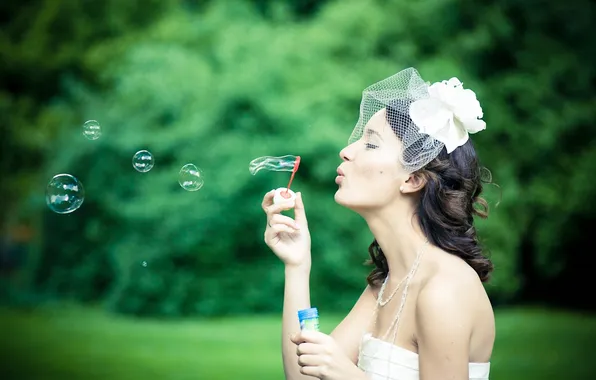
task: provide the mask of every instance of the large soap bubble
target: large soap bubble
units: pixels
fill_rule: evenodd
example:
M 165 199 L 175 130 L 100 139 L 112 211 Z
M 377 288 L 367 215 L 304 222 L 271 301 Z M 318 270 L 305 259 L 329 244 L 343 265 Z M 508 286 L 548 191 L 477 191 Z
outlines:
M 53 177 L 48 184 L 46 188 L 46 203 L 51 210 L 57 213 L 62 214 L 70 213 L 78 209 L 83 204 L 85 193 L 82 183 L 75 177 L 69 174 L 60 174 Z

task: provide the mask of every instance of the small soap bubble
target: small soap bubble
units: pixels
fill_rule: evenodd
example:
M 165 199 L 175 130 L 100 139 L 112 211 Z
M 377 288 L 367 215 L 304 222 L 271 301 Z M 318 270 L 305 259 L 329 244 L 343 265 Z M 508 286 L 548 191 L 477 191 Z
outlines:
M 188 191 L 196 191 L 202 188 L 204 183 L 204 179 L 202 171 L 193 164 L 190 163 L 183 166 L 179 173 L 179 183 L 182 188 Z
M 148 265 L 146 261 L 144 261 L 140 264 L 144 267 L 148 267 L 146 266 Z
M 101 127 L 98 121 L 94 120 L 89 120 L 84 123 L 83 128 L 83 134 L 86 138 L 90 140 L 94 140 L 98 139 L 101 135 Z
M 83 204 L 85 193 L 82 183 L 70 174 L 60 174 L 53 177 L 48 184 L 46 188 L 46 203 L 51 210 L 59 214 L 66 214 L 75 211 Z
M 154 160 L 153 156 L 148 150 L 141 150 L 134 154 L 132 162 L 134 169 L 142 173 L 148 172 L 153 168 L 154 164 Z

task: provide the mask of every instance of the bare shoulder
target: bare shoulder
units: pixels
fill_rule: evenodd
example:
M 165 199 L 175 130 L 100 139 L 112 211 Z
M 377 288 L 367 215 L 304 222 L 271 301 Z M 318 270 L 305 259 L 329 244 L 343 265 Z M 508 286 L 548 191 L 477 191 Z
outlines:
M 417 308 L 421 317 L 426 318 L 425 313 L 451 313 L 463 320 L 468 320 L 489 309 L 493 310 L 484 287 L 476 271 L 462 260 L 445 252 L 438 260 L 435 270 L 427 278 L 422 285 L 420 291 L 417 302 Z
M 425 308 L 429 307 L 434 308 L 449 305 L 464 307 L 485 297 L 486 293 L 484 288 L 476 272 L 466 263 L 462 260 L 446 253 L 447 257 L 443 257 L 437 264 L 437 268 L 424 282 L 419 295 L 419 305 Z
M 468 264 L 456 257 L 448 257 L 437 264 L 437 270 L 430 274 L 421 287 L 416 304 L 417 339 L 425 341 L 426 345 L 447 347 L 458 341 L 461 349 L 468 354 L 472 360 L 484 361 L 490 357 L 494 340 L 494 316 L 491 304 L 483 285 L 475 271 Z

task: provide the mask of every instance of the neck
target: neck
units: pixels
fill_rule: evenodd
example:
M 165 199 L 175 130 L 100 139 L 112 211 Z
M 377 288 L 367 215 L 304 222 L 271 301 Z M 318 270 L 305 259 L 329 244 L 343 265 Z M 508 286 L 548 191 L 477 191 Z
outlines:
M 364 217 L 372 233 L 383 252 L 386 258 L 389 269 L 389 282 L 399 282 L 406 276 L 411 269 L 415 261 L 418 254 L 427 240 L 419 225 L 413 209 L 406 213 L 401 210 L 396 210 L 392 208 L 378 212 L 372 213 Z

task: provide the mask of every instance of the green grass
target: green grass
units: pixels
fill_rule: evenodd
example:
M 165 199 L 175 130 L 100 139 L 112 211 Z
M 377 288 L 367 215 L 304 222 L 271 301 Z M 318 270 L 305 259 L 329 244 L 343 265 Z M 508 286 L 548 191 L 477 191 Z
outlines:
M 111 316 L 95 310 L 72 308 L 48 308 L 31 311 L 0 309 L 0 378 L 5 379 L 39 379 L 58 380 L 83 379 L 138 380 L 155 379 L 166 380 L 205 379 L 278 380 L 283 378 L 279 345 L 280 321 L 278 316 L 169 322 L 133 319 Z M 538 309 L 525 309 L 497 312 L 497 340 L 492 362 L 491 379 L 523 380 L 586 379 L 595 378 L 593 354 L 596 346 L 596 317 Z M 328 333 L 341 317 L 322 316 L 322 330 Z

